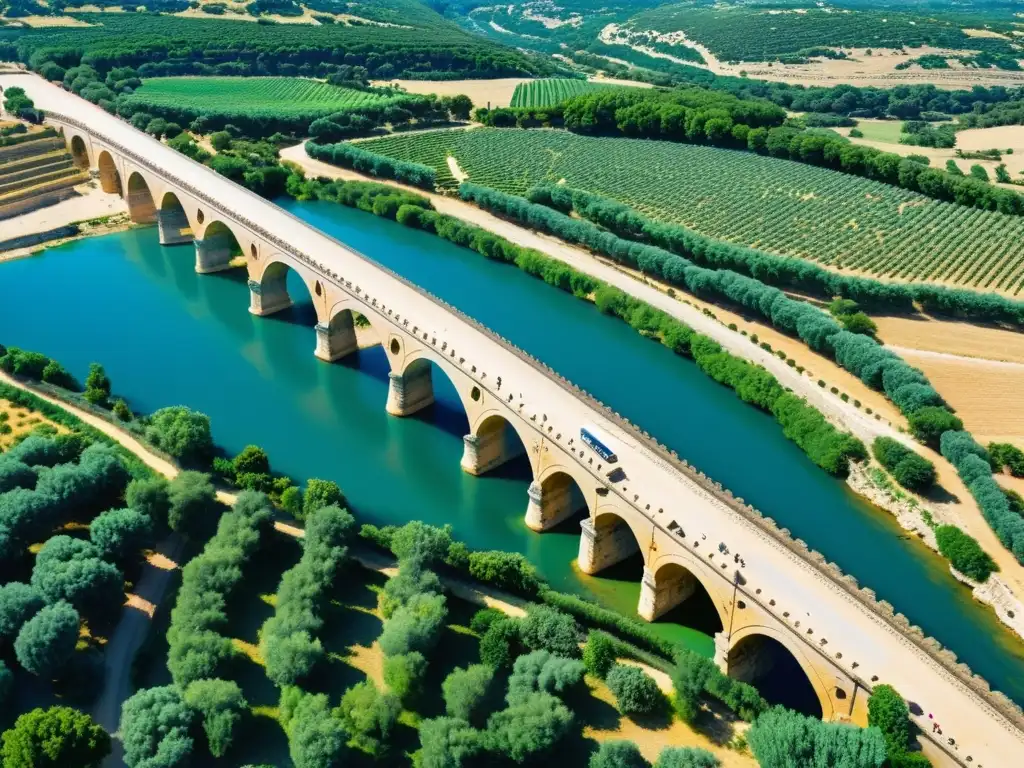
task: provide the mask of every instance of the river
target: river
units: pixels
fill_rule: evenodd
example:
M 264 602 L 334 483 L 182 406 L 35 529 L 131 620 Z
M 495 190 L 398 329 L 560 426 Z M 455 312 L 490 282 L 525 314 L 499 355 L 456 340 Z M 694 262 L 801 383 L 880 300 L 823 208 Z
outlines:
M 254 442 L 268 450 L 274 469 L 297 478 L 324 477 L 338 481 L 361 520 L 396 524 L 412 519 L 453 526 L 454 534 L 472 547 L 522 551 L 555 588 L 587 594 L 627 614 L 634 614 L 639 592 L 639 564 L 630 563 L 594 578 L 573 569 L 579 534 L 571 525 L 550 533 L 534 534 L 523 525 L 529 469 L 522 459 L 479 479 L 464 474 L 459 466 L 466 420 L 451 384 L 435 371 L 436 406 L 404 420 L 385 415 L 388 364 L 381 348 L 372 348 L 330 366 L 313 357 L 315 316 L 307 302 L 267 319 L 248 314 L 248 291 L 242 269 L 210 276 L 195 275 L 192 247 L 159 247 L 155 228 L 84 240 L 1 265 L 0 342 L 50 354 L 82 381 L 92 360 L 103 363 L 116 391 L 141 413 L 183 403 L 210 415 L 216 441 L 231 454 Z M 1024 644 L 1000 625 L 994 615 L 948 574 L 944 561 L 904 532 L 889 515 L 868 504 L 816 467 L 782 433 L 778 425 L 660 345 L 642 340 L 626 325 L 508 265 L 493 262 L 427 234 L 336 204 L 284 202 L 282 206 L 453 304 L 545 362 L 643 428 L 870 587 L 1018 703 L 1024 703 Z M 691 600 L 656 625 L 663 633 L 706 655 L 712 654 L 713 609 Z M 307 300 L 296 283 L 291 296 Z

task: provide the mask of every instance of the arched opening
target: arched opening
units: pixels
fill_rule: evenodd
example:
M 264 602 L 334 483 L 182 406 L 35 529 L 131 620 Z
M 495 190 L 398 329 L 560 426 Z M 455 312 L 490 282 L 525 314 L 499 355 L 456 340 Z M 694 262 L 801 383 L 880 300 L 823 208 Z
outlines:
M 350 309 L 346 308 L 335 311 L 327 325 L 316 324 L 317 337 L 316 356 L 328 362 L 332 362 L 348 356 L 359 349 L 361 345 L 372 345 L 375 334 L 364 316 Z
M 599 509 L 596 518 L 583 521 L 581 525 L 582 532 L 578 560 L 578 565 L 583 572 L 592 575 L 601 573 L 602 577 L 619 581 L 640 582 L 643 576 L 643 558 L 639 541 L 627 522 L 617 512 L 603 511 Z
M 536 531 L 550 531 L 560 527 L 574 533 L 590 514 L 585 495 L 575 479 L 565 471 L 558 470 L 542 476 L 540 480 L 532 482 L 528 491 L 529 499 L 526 521 L 528 527 Z
M 389 375 L 389 390 L 386 411 L 392 415 L 407 416 L 424 411 L 420 418 L 445 431 L 462 438 L 469 433 L 470 429 L 466 406 L 455 384 L 444 367 L 425 357 L 419 357 L 408 363 L 403 371 L 399 373 L 392 371 Z
M 810 716 L 822 718 L 824 714 L 821 701 L 811 681 L 798 660 L 786 646 L 776 639 L 767 635 L 754 633 L 741 638 L 731 649 L 728 656 L 728 673 L 730 677 L 753 685 L 769 703 L 781 705 Z
M 712 636 L 724 629 L 723 620 L 708 590 L 692 571 L 677 562 L 669 562 L 659 566 L 653 573 L 649 569 L 645 571 L 641 594 L 639 612 L 642 617 L 650 621 L 656 620 L 683 625 Z
M 100 152 L 97 163 L 101 188 L 104 193 L 114 193 L 124 196 L 120 176 L 113 158 L 110 153 L 105 150 Z
M 196 253 L 196 271 L 201 274 L 206 274 L 222 271 L 232 267 L 244 265 L 241 245 L 231 229 L 224 223 L 220 221 L 213 221 L 203 232 L 201 239 L 195 239 Z M 281 282 L 286 276 L 282 274 Z M 284 265 L 280 266 L 285 269 Z
M 71 138 L 70 147 L 71 155 L 75 166 L 81 170 L 88 170 L 90 164 L 87 149 L 84 141 L 80 136 L 76 135 Z
M 193 234 L 190 223 L 181 202 L 173 192 L 166 192 L 163 197 L 157 213 L 157 218 L 159 230 L 159 240 L 161 245 L 171 245 L 193 242 Z
M 147 183 L 139 173 L 133 172 L 128 179 L 127 200 L 130 218 L 133 222 L 146 224 L 156 222 L 156 207 L 151 193 Z
M 524 466 L 528 467 L 528 462 L 513 462 L 519 457 L 526 456 L 526 446 L 510 422 L 499 414 L 491 414 L 483 419 L 470 434 L 465 436 L 462 464 L 463 469 L 471 474 L 478 475 L 495 472 L 521 477 Z M 482 395 L 480 388 L 474 386 L 470 393 L 470 399 L 478 403 Z M 509 463 L 514 463 L 519 466 L 509 467 Z

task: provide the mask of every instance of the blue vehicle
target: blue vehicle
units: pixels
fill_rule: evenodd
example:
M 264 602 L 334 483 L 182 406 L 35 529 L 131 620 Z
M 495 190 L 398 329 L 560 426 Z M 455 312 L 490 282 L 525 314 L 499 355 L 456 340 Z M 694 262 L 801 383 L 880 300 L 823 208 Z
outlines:
M 598 454 L 602 459 L 610 463 L 618 462 L 617 456 L 613 449 L 609 447 L 610 441 L 595 427 L 591 425 L 587 425 L 581 428 L 580 433 L 582 441 Z

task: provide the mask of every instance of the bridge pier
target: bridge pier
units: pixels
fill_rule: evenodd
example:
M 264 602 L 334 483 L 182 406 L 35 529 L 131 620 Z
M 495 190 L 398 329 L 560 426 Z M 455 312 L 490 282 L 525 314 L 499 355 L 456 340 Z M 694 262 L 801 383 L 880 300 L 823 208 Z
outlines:
M 315 325 L 316 337 L 315 357 L 328 362 L 333 362 L 354 352 L 358 349 L 358 343 L 352 318 L 351 313 L 344 313 L 337 317 L 328 325 L 319 324 Z
M 286 290 L 273 283 L 263 286 L 255 280 L 249 280 L 248 284 L 250 291 L 250 313 L 259 316 L 266 316 L 291 306 L 291 299 Z
M 574 483 L 568 475 L 557 474 L 550 477 L 542 483 L 532 482 L 528 489 L 528 505 L 525 518 L 526 525 L 532 530 L 539 532 L 548 530 L 558 525 L 574 515 L 578 511 L 585 508 L 585 502 L 580 497 Z
M 688 570 L 668 566 L 661 570 L 667 574 L 659 584 L 655 578 L 656 574 L 650 568 L 644 567 L 638 610 L 639 615 L 647 621 L 653 621 L 686 600 L 695 592 L 697 584 L 696 578 Z
M 581 522 L 581 535 L 577 562 L 581 571 L 589 575 L 595 574 L 627 558 L 639 550 L 638 544 L 627 524 L 617 519 L 613 523 L 597 524 L 589 518 Z
M 148 188 L 145 185 L 129 188 L 126 197 L 131 221 L 138 224 L 150 224 L 157 221 L 157 211 L 153 200 Z
M 202 239 L 194 240 L 196 251 L 196 272 L 200 274 L 209 274 L 229 269 L 232 256 L 232 247 L 233 239 L 229 233 L 223 232 L 208 235 Z
M 481 475 L 524 453 L 525 449 L 512 428 L 502 418 L 487 419 L 477 435 L 472 434 L 464 436 L 464 450 L 461 462 L 462 470 L 473 475 Z
M 715 633 L 714 638 L 715 651 L 714 656 L 714 663 L 722 673 L 727 675 L 729 671 L 730 638 L 724 629 L 723 631 Z
M 183 210 L 179 208 L 157 210 L 156 214 L 159 236 L 159 243 L 166 246 L 192 242 L 193 238 L 188 220 Z
M 387 413 L 397 416 L 409 416 L 430 405 L 434 402 L 434 396 L 432 384 L 432 370 L 430 364 L 420 365 L 413 364 L 403 374 L 389 373 L 389 388 L 386 409 Z

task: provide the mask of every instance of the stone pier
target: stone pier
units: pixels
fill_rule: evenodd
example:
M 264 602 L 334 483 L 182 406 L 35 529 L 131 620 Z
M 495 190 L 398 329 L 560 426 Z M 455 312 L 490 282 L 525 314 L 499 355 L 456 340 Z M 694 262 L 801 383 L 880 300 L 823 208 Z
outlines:
M 162 209 L 156 212 L 159 236 L 159 244 L 164 245 L 173 245 L 193 242 L 193 237 L 189 222 L 183 210 L 180 208 Z
M 512 427 L 503 419 L 493 417 L 486 421 L 477 435 L 464 435 L 464 450 L 461 462 L 462 470 L 473 475 L 481 475 L 524 453 L 525 449 Z
M 130 186 L 126 197 L 131 221 L 138 224 L 151 224 L 157 220 L 157 213 L 155 205 L 148 188 L 144 184 L 140 186 Z
M 358 343 L 351 313 L 343 312 L 335 317 L 329 325 L 317 324 L 315 328 L 316 334 L 316 342 L 315 357 L 328 362 L 332 362 L 350 354 L 358 349 Z
M 389 373 L 389 388 L 386 409 L 388 413 L 397 416 L 408 416 L 434 403 L 434 396 L 432 384 L 432 369 L 429 364 L 421 365 L 414 364 L 408 368 L 404 374 Z
M 259 316 L 266 316 L 291 306 L 291 299 L 283 285 L 283 280 L 279 285 L 275 281 L 265 286 L 254 280 L 249 280 L 248 284 L 250 291 L 250 313 Z
M 233 238 L 227 231 L 214 234 L 208 234 L 202 239 L 195 239 L 196 255 L 196 272 L 200 274 L 207 274 L 225 270 L 230 268 L 230 262 L 232 258 L 232 250 Z
M 639 615 L 647 621 L 653 621 L 690 597 L 696 589 L 697 583 L 696 579 L 690 572 L 679 566 L 669 565 L 661 569 L 662 576 L 660 585 L 656 579 L 654 572 L 645 566 L 643 573 L 638 611 Z
M 595 574 L 627 558 L 638 551 L 639 547 L 628 525 L 620 520 L 610 523 L 595 524 L 593 520 L 588 519 L 581 522 L 581 534 L 578 558 L 578 564 L 581 571 L 589 575 Z
M 528 504 L 525 520 L 527 527 L 538 532 L 551 529 L 585 508 L 585 503 L 573 481 L 566 475 L 553 475 L 542 483 L 532 482 L 528 489 Z

